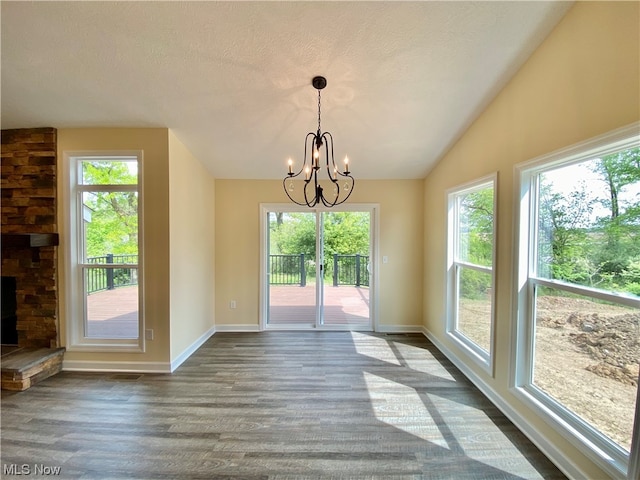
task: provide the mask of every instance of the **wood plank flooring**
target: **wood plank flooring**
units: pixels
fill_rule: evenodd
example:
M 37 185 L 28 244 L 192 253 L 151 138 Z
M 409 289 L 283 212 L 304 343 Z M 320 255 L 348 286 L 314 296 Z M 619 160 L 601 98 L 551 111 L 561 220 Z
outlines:
M 420 334 L 390 335 L 349 332 L 268 332 L 260 333 L 217 333 L 173 374 L 95 374 L 63 372 L 23 392 L 2 392 L 1 458 L 4 479 L 12 466 L 61 468 L 58 478 L 73 479 L 376 479 L 560 479 L 565 477 L 466 379 Z

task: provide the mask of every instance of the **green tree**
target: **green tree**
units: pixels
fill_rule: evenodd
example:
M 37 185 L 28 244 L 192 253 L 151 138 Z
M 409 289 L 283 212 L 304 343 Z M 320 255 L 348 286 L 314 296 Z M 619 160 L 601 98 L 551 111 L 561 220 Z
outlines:
M 540 201 L 538 215 L 538 271 L 543 276 L 579 284 L 632 293 L 638 290 L 640 279 L 638 272 L 638 260 L 640 256 L 640 149 L 634 148 L 584 162 L 580 164 L 601 180 L 596 183 L 577 183 L 573 191 L 564 194 L 554 185 L 554 181 L 563 178 L 559 171 L 551 172 L 549 181 L 546 174 L 540 175 Z M 599 214 L 603 206 L 606 215 Z
M 567 196 L 554 192 L 548 184 L 542 182 L 540 195 L 538 254 L 539 269 L 540 273 L 554 279 L 563 280 L 581 284 L 589 284 L 593 271 L 593 267 L 588 260 L 588 230 L 592 208 L 596 200 L 589 196 L 586 184 L 582 183 L 579 190 L 575 190 Z
M 324 272 L 327 277 L 332 274 L 333 254 L 348 255 L 358 254 L 369 255 L 369 214 L 365 212 L 328 212 L 323 214 L 324 218 Z M 270 223 L 271 235 L 271 254 L 278 253 L 292 255 L 298 255 L 304 252 L 306 259 L 315 259 L 316 253 L 316 224 L 315 215 L 306 213 L 288 213 L 281 219 L 274 217 Z
M 469 193 L 460 199 L 460 207 L 461 227 L 463 231 L 460 248 L 464 251 L 465 259 L 470 262 L 481 265 L 488 266 L 492 265 L 493 249 L 494 195 L 494 188 L 484 188 L 484 189 Z
M 628 271 L 634 258 L 640 256 L 640 193 L 630 200 L 628 195 L 623 199 L 623 193 L 628 189 L 640 190 L 640 148 L 633 148 L 614 153 L 603 157 L 595 163 L 595 172 L 599 174 L 607 193 L 606 197 L 601 200 L 601 204 L 607 209 L 610 215 L 599 219 L 601 241 L 597 243 L 598 248 L 594 249 L 594 258 L 599 267 L 601 280 L 611 281 L 611 288 L 618 288 L 629 282 Z
M 111 253 L 117 255 L 138 253 L 138 197 L 137 192 L 123 191 L 100 191 L 97 187 L 95 191 L 83 192 L 83 203 L 85 222 L 85 244 L 88 257 L 101 256 Z M 110 161 L 83 162 L 83 185 L 124 185 L 137 184 L 137 175 L 128 168 L 127 162 Z
M 354 254 L 359 253 L 365 255 L 369 254 L 369 214 L 361 212 L 330 212 L 324 214 L 324 250 L 325 256 L 336 254 Z M 278 252 L 285 254 L 303 254 L 315 257 L 316 250 L 316 237 L 315 216 L 307 213 L 289 213 L 282 223 L 272 222 L 272 240 Z
M 303 253 L 311 258 L 315 258 L 315 237 L 316 233 L 315 220 L 315 216 L 307 213 L 289 213 L 284 216 L 282 220 L 277 220 L 276 223 L 272 223 L 272 230 L 271 239 L 272 251 L 269 253 L 278 253 L 291 255 Z

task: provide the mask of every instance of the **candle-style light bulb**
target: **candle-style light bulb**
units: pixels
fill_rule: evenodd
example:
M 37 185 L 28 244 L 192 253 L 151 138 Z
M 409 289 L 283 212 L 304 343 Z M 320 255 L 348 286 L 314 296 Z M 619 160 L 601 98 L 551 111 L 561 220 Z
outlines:
M 314 151 L 313 155 L 314 161 L 314 167 L 318 167 L 319 151 L 316 146 L 315 148 L 314 146 Z
M 345 174 L 348 174 L 349 172 L 349 161 L 348 156 L 345 156 L 344 163 L 344 170 Z
M 310 169 L 309 166 L 306 166 L 305 169 L 305 180 L 309 180 L 310 173 Z
M 293 162 L 291 158 L 289 158 L 288 161 L 288 173 L 291 175 L 293 173 L 292 168 Z
M 337 168 L 334 164 L 333 176 L 334 180 L 337 179 Z

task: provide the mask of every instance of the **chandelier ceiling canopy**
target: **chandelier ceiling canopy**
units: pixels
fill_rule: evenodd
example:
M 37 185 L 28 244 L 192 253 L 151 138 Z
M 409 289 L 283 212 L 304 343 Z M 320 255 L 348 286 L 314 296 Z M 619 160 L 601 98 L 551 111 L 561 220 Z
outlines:
M 283 181 L 284 190 L 291 201 L 299 205 L 314 207 L 319 204 L 330 207 L 344 203 L 352 193 L 355 181 L 349 170 L 349 159 L 345 155 L 343 171 L 339 170 L 334 159 L 333 136 L 328 132 L 322 132 L 321 125 L 321 90 L 325 88 L 327 84 L 326 78 L 319 76 L 312 78 L 312 86 L 318 90 L 318 125 L 317 132 L 310 132 L 306 135 L 303 161 L 299 170 L 294 171 L 294 163 L 292 159 L 288 159 L 288 172 Z

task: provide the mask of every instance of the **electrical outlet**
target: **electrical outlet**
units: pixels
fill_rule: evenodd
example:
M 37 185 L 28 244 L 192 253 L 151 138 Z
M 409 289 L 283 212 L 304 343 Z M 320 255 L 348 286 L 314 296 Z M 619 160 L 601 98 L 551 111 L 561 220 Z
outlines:
M 235 300 L 231 300 L 230 303 L 230 307 L 231 309 L 235 309 L 237 305 Z
M 154 333 L 153 329 L 146 329 L 145 332 L 145 339 L 148 340 L 153 340 L 154 338 Z

